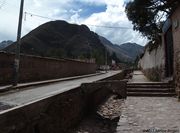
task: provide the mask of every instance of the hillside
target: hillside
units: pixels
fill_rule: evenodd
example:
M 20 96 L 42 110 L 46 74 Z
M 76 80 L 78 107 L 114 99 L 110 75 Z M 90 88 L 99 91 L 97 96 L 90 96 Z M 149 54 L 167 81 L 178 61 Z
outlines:
M 106 48 L 111 54 L 114 53 L 115 53 L 120 60 L 128 62 L 133 62 L 136 58 L 139 55 L 143 53 L 144 49 L 144 47 L 135 43 L 126 43 L 119 45 L 111 43 L 110 41 L 105 38 L 101 36 L 99 36 L 100 39 L 103 44 Z
M 119 45 L 120 48 L 127 52 L 130 57 L 134 60 L 136 59 L 136 57 L 141 55 L 144 51 L 144 47 L 135 43 L 126 43 Z
M 38 27 L 23 37 L 21 41 L 21 53 L 36 55 L 49 57 L 62 58 L 82 58 L 80 59 L 89 58 L 95 58 L 98 64 L 102 64 L 104 63 L 105 55 L 105 48 L 102 43 L 101 43 L 97 34 L 91 31 L 90 31 L 88 27 L 84 25 L 80 25 L 70 24 L 64 21 L 63 21 L 57 20 L 59 21 L 54 21 L 48 22 Z M 14 52 L 15 48 L 15 43 L 5 49 L 5 51 L 12 52 Z
M 5 41 L 0 42 L 0 50 L 4 49 L 5 48 L 13 43 L 13 41 L 9 40 Z
M 143 47 L 137 44 L 133 43 L 128 43 L 120 45 L 116 45 L 111 43 L 110 41 L 105 38 L 98 35 L 90 30 L 87 26 L 83 25 L 70 24 L 64 21 L 57 20 L 59 21 L 54 21 L 48 22 L 40 26 L 33 30 L 22 38 L 21 43 L 21 53 L 41 56 L 45 57 L 64 58 L 84 59 L 91 58 L 95 58 L 97 63 L 100 64 L 104 64 L 105 62 L 105 46 L 107 50 L 108 48 L 108 61 L 110 64 L 111 60 L 111 59 L 115 60 L 119 62 L 133 62 L 138 54 L 139 54 L 143 51 Z M 4 50 L 8 52 L 14 52 L 15 50 L 15 43 L 13 43 L 13 44 L 5 48 Z

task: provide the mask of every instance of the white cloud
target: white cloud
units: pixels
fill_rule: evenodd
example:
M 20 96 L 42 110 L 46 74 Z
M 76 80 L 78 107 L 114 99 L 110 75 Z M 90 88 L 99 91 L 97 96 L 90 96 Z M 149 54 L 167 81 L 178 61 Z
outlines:
M 133 25 L 129 21 L 126 16 L 123 5 L 125 3 L 121 0 L 122 1 L 116 0 L 107 1 L 109 0 L 105 1 L 107 5 L 107 10 L 104 12 L 100 13 L 96 13 L 92 14 L 89 18 L 85 19 L 83 23 L 87 24 L 98 25 L 110 26 L 119 27 L 127 27 L 132 29 L 111 28 L 93 27 L 91 25 L 90 29 L 94 31 L 105 37 L 114 43 L 119 44 L 121 44 L 127 42 L 134 42 L 138 43 L 142 45 L 145 45 L 147 41 L 146 39 L 141 37 L 140 34 L 132 30 Z M 140 39 L 137 39 L 138 38 Z
M 124 5 L 123 7 L 124 1 L 122 0 L 85 0 L 52 0 L 54 1 L 46 0 L 25 0 L 24 7 L 24 11 L 54 19 L 58 19 L 65 20 L 72 23 L 83 24 L 100 25 L 120 27 L 132 27 L 132 24 L 128 20 L 124 11 Z M 0 26 L 0 41 L 9 39 L 13 40 L 17 39 L 16 38 L 18 19 L 19 8 L 20 0 L 13 0 L 11 1 L 7 1 L 4 7 L 0 8 L 0 19 L 1 17 Z M 127 42 L 135 42 L 144 45 L 147 40 L 143 38 L 141 38 L 139 34 L 131 29 L 109 28 L 96 27 L 90 26 L 90 29 L 105 37 L 114 43 L 119 44 Z M 26 34 L 33 29 L 45 22 L 50 21 L 49 19 L 41 18 L 34 16 L 26 15 L 26 22 L 24 19 L 23 22 L 22 35 Z M 85 10 L 78 7 L 77 2 L 80 3 L 97 6 L 106 5 L 106 9 L 104 12 L 94 13 L 84 19 L 80 14 Z
M 85 4 L 96 5 L 104 5 L 105 4 L 105 0 L 75 0 L 76 2 L 87 3 Z
M 70 17 L 70 21 L 71 23 L 75 23 L 79 24 L 80 22 L 80 15 L 76 12 L 75 14 Z
M 33 0 L 33 1 L 35 5 L 35 7 L 41 7 L 42 5 L 42 3 L 41 2 L 37 0 Z

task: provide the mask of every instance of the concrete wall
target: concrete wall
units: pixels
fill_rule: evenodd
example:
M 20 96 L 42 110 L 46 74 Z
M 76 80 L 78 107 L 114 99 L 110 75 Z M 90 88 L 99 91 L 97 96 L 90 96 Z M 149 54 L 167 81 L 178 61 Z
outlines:
M 164 76 L 165 62 L 165 56 L 164 45 L 160 45 L 155 49 L 154 49 L 151 51 L 149 51 L 149 47 L 147 47 L 143 56 L 140 60 L 139 63 L 140 68 L 142 69 L 145 74 L 150 80 L 157 81 L 161 80 Z
M 124 81 L 103 81 L 99 82 L 84 84 L 80 87 L 48 98 L 37 101 L 36 102 L 14 108 L 0 113 L 0 133 L 67 133 L 69 128 L 70 129 L 77 125 L 86 114 L 96 108 L 100 103 L 104 101 L 106 97 L 112 93 L 112 89 L 116 91 L 121 90 L 117 93 L 125 98 L 126 82 Z
M 174 75 L 176 90 L 179 97 L 180 99 L 180 5 L 172 15 L 171 17 L 172 25 L 173 42 L 174 52 Z
M 72 76 L 82 75 L 94 73 L 96 72 L 96 64 L 94 63 L 90 63 L 79 61 L 72 60 L 54 59 L 48 58 L 44 58 L 33 56 L 21 55 L 20 66 L 20 78 L 19 76 L 20 82 L 26 82 L 43 80 L 50 79 L 60 78 Z M 13 71 L 14 55 L 1 52 L 0 53 L 0 85 L 7 84 L 11 83 L 12 81 Z

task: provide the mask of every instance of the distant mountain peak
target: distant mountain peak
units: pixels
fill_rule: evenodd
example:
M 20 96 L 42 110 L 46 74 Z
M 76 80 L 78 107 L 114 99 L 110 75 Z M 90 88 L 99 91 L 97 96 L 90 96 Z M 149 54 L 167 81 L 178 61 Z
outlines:
M 5 48 L 13 43 L 14 42 L 10 40 L 7 40 L 0 42 L 0 50 L 4 49 Z
M 111 54 L 112 53 L 114 52 L 121 61 L 125 61 L 129 62 L 129 61 L 131 62 L 135 61 L 136 57 L 139 55 L 143 53 L 144 49 L 144 47 L 138 44 L 134 43 L 132 43 L 128 42 L 120 45 L 116 44 L 114 44 L 104 37 L 101 36 L 99 37 L 101 41 Z

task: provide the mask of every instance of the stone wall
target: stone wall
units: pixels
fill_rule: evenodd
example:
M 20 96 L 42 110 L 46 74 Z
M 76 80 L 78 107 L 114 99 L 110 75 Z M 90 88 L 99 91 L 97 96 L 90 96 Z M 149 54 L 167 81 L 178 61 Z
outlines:
M 129 77 L 127 77 L 129 74 L 133 72 L 133 69 L 126 69 L 122 70 L 119 74 L 117 74 L 111 77 L 109 77 L 105 79 L 102 79 L 107 81 L 110 80 L 128 80 Z
M 176 90 L 180 100 L 180 5 L 176 10 L 171 16 L 172 26 L 173 41 L 174 53 L 174 75 Z
M 96 64 L 94 63 L 90 63 L 79 61 L 71 60 L 59 59 L 45 58 L 34 56 L 21 55 L 20 64 L 20 76 L 19 78 L 20 82 L 27 82 L 45 80 L 49 79 L 62 78 L 71 76 L 75 76 L 88 74 L 95 73 L 96 71 Z M 14 56 L 15 55 L 2 52 L 0 52 L 0 85 L 8 84 L 12 83 L 13 75 L 13 70 Z
M 142 58 L 140 59 L 139 64 L 140 68 L 142 69 L 144 73 L 150 80 L 155 81 L 159 81 L 164 78 L 165 61 L 165 58 L 164 45 L 159 45 L 157 48 L 150 51 L 148 47 L 145 50 L 145 52 Z
M 72 128 L 76 126 L 81 120 L 85 115 L 94 109 L 102 102 L 113 92 L 112 89 L 116 90 L 120 90 L 119 94 L 126 98 L 125 90 L 126 90 L 126 81 L 103 81 L 99 82 L 84 84 L 80 87 L 51 97 L 44 99 L 25 105 L 13 108 L 3 112 L 0 112 L 0 132 L 5 133 L 67 133 L 67 130 Z

